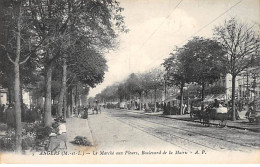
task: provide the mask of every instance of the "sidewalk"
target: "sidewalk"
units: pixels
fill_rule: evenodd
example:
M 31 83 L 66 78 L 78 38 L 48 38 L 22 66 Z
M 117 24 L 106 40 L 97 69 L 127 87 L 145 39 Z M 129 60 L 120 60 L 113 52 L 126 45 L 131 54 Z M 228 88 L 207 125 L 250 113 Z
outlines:
M 227 120 L 227 127 L 239 129 L 252 131 L 255 132 L 260 132 L 260 125 L 255 123 L 249 123 L 248 119 L 246 119 L 245 115 L 246 111 L 241 111 L 240 113 L 239 111 L 240 120 L 232 121 L 231 120 Z M 181 115 L 163 115 L 163 113 L 162 111 L 158 112 L 150 112 L 152 113 L 136 110 L 128 110 L 126 111 L 131 111 L 137 113 L 154 116 L 163 117 L 167 118 L 180 120 L 187 121 L 197 122 L 200 123 L 199 120 L 194 120 L 194 121 L 190 119 L 190 115 L 189 114 Z M 218 125 L 218 122 L 216 121 L 210 124 L 217 125 Z
M 66 119 L 67 135 L 67 150 L 71 152 L 76 151 L 86 151 L 94 147 L 94 144 L 91 132 L 89 128 L 88 121 L 87 119 L 78 118 L 76 117 L 71 117 L 73 118 L 68 118 Z M 87 137 L 87 139 L 91 142 L 92 146 L 84 146 L 76 145 L 70 142 L 74 141 L 74 139 L 76 136 L 80 136 Z

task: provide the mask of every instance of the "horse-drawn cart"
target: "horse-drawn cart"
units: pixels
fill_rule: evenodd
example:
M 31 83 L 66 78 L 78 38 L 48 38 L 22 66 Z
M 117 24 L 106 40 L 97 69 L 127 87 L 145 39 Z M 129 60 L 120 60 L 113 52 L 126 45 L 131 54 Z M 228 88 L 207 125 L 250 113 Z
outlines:
M 228 115 L 228 109 L 225 107 L 221 106 L 217 108 L 216 107 L 208 106 L 205 110 L 201 112 L 201 121 L 203 125 L 208 126 L 209 126 L 211 122 L 212 123 L 216 121 L 218 121 L 218 125 L 221 127 L 225 127 L 227 123 Z
M 192 101 L 191 100 L 191 105 L 190 116 L 191 120 L 200 119 L 201 115 L 200 117 L 201 111 L 201 104 L 202 106 L 201 102 L 201 99 L 197 99 Z
M 221 105 L 218 107 L 213 107 L 213 102 L 211 101 L 197 101 L 195 102 L 194 102 L 191 108 L 190 116 L 191 120 L 199 119 L 201 123 L 205 126 L 209 126 L 210 124 L 211 123 L 215 123 L 213 122 L 218 121 L 218 125 L 221 127 L 222 127 L 226 126 L 228 117 L 228 108 Z

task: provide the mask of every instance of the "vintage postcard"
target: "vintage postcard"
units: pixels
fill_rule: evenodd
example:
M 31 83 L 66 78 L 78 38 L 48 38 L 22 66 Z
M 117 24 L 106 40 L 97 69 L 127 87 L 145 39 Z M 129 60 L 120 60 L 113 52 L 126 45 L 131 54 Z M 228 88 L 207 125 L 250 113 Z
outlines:
M 0 0 L 0 164 L 181 164 L 260 164 L 260 9 L 260 0 L 11 0 Z

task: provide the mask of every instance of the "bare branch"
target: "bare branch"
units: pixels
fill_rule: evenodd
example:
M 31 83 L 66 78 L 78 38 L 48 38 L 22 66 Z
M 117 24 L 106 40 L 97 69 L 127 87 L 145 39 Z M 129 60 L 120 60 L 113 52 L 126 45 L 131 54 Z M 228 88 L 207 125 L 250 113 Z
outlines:
M 14 64 L 16 63 L 10 58 L 10 57 L 8 53 L 7 52 L 7 56 L 10 62 Z
M 31 56 L 27 56 L 23 61 L 19 63 L 21 65 L 27 62 L 27 61 L 30 57 Z
M 252 57 L 257 48 L 258 48 L 259 42 L 257 42 L 257 38 L 256 33 L 251 29 L 253 28 L 255 24 L 249 27 L 248 28 L 247 24 L 242 23 L 238 23 L 237 21 L 232 19 L 224 24 L 223 26 L 218 27 L 215 29 L 216 33 L 215 34 L 221 42 L 225 49 L 227 53 L 227 55 L 228 61 L 227 61 L 230 72 L 233 76 L 238 74 L 246 68 L 250 67 L 252 64 Z
M 6 45 L 0 44 L 1 47 L 4 48 L 5 52 L 7 50 L 5 46 Z

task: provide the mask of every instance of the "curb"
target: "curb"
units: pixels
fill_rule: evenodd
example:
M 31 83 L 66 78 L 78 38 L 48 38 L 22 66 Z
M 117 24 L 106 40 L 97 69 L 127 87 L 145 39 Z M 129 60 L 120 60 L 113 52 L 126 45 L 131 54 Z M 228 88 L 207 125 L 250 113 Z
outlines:
M 86 123 L 88 131 L 88 135 L 89 133 L 88 137 L 90 137 L 89 140 L 91 144 L 91 147 L 95 147 L 95 144 L 93 138 L 92 132 L 89 127 L 89 121 L 90 120 L 86 119 Z
M 152 116 L 161 117 L 165 118 L 178 120 L 190 122 L 201 123 L 200 121 L 188 120 L 181 118 L 175 118 L 169 117 L 165 115 L 154 115 L 146 113 L 144 113 L 136 112 L 132 110 L 122 109 L 123 110 L 128 111 L 139 114 Z M 254 129 L 250 128 L 242 127 L 231 125 L 226 125 L 225 127 L 237 129 L 244 130 L 252 131 L 253 132 L 258 132 L 259 134 L 260 130 L 260 129 Z M 219 125 L 216 123 L 209 123 L 207 124 L 214 125 Z
M 244 130 L 246 130 L 254 132 L 260 132 L 260 130 L 256 129 L 249 128 L 236 126 L 232 125 L 226 125 L 225 127 L 237 129 Z M 195 121 L 182 119 L 183 118 L 173 118 L 161 115 L 158 115 L 158 117 L 162 117 L 172 119 L 185 121 L 190 122 L 202 123 L 200 121 L 196 121 L 195 119 Z M 219 125 L 216 123 L 209 123 L 207 124 L 214 125 Z M 145 114 L 148 115 L 150 114 Z
M 71 117 L 69 123 L 70 121 L 70 123 L 66 125 L 69 126 L 70 124 L 73 125 L 67 128 L 67 132 L 70 137 L 69 136 L 68 141 L 74 141 L 76 136 L 79 136 L 86 137 L 88 141 L 92 144 L 86 147 L 94 147 L 95 145 L 91 131 L 89 126 L 89 122 L 88 119 L 84 119 L 76 117 Z M 81 128 L 82 132 L 82 133 L 76 129 Z M 76 145 L 71 148 L 73 149 L 79 146 Z M 74 123 L 76 122 L 80 123 L 77 125 Z M 73 145 L 75 144 L 70 144 Z

